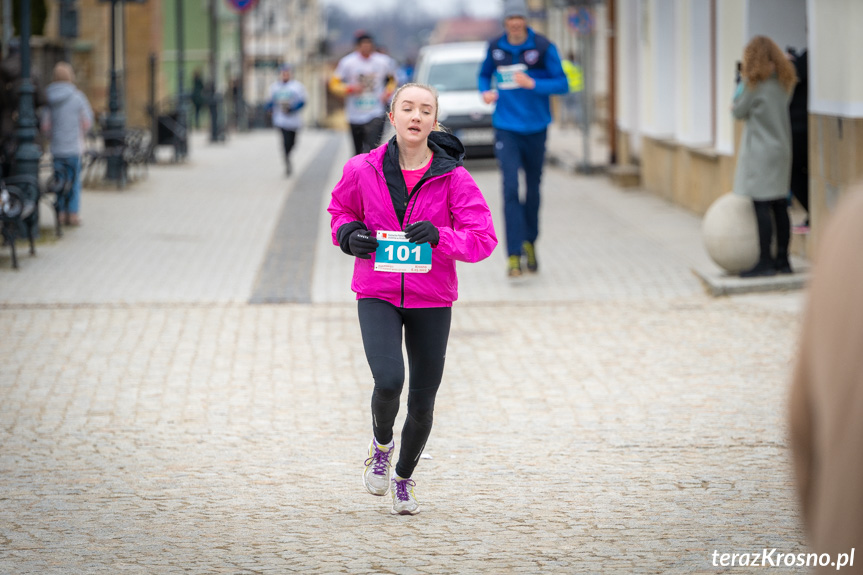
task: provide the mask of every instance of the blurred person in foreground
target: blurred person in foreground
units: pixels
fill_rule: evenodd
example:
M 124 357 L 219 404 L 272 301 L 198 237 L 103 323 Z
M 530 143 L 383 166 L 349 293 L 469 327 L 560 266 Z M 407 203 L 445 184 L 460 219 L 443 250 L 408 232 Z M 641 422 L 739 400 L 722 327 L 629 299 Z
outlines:
M 296 142 L 297 134 L 302 125 L 302 119 L 299 112 L 305 105 L 307 96 L 306 91 L 302 83 L 292 78 L 294 68 L 288 64 L 283 64 L 280 71 L 280 78 L 270 86 L 270 105 L 272 109 L 272 124 L 279 129 L 282 137 L 283 151 L 287 177 L 292 174 L 292 165 L 290 157 Z
M 387 106 L 396 87 L 397 65 L 391 56 L 375 51 L 374 39 L 368 33 L 360 32 L 355 37 L 356 50 L 340 60 L 329 83 L 331 92 L 345 98 L 345 109 L 354 144 L 355 154 L 365 153 L 380 145 L 385 125 Z
M 820 555 L 826 553 L 834 560 L 840 554 L 858 553 L 857 566 L 842 568 L 843 572 L 863 573 L 863 424 L 863 265 L 859 250 L 863 243 L 863 189 L 859 188 L 842 200 L 825 229 L 815 260 L 801 332 L 799 352 L 792 380 L 790 400 L 790 438 L 799 498 L 810 549 Z M 819 573 L 835 572 L 836 567 L 827 566 L 818 568 Z
M 550 96 L 554 94 L 566 94 L 570 88 L 555 45 L 527 26 L 527 9 L 523 0 L 506 0 L 504 7 L 504 35 L 490 42 L 486 57 L 480 68 L 478 83 L 483 100 L 488 104 L 496 103 L 492 122 L 495 129 L 495 151 L 502 174 L 508 269 L 508 277 L 522 276 L 522 255 L 526 258 L 527 270 L 533 272 L 538 271 L 535 243 L 539 234 L 540 185 L 546 146 L 547 126 L 551 121 Z M 524 200 L 519 199 L 519 169 L 524 169 L 526 185 Z
M 47 106 L 43 110 L 41 126 L 43 132 L 49 135 L 54 167 L 55 171 L 73 179 L 74 183 L 69 194 L 58 198 L 58 212 L 61 223 L 73 226 L 80 225 L 81 165 L 85 137 L 93 122 L 93 113 L 87 98 L 74 84 L 74 73 L 71 65 L 65 62 L 60 62 L 55 65 L 53 72 L 53 82 L 46 87 Z
M 794 66 L 776 44 L 765 36 L 756 36 L 745 46 L 741 70 L 741 79 L 733 100 L 732 111 L 734 117 L 745 122 L 736 166 L 733 193 L 752 198 L 756 217 L 759 242 L 759 259 L 755 266 L 740 273 L 740 277 L 756 277 L 793 273 L 788 256 L 790 237 L 790 224 L 787 199 L 791 177 L 792 149 L 789 103 L 797 78 Z M 777 251 L 775 259 L 771 253 L 771 244 L 774 237 L 774 223 Z

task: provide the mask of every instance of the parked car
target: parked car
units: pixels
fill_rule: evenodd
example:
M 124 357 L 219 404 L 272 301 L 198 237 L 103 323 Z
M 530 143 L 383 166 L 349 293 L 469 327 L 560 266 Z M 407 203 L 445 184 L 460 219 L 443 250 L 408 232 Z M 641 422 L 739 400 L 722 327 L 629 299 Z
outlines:
M 427 45 L 419 51 L 413 81 L 433 86 L 439 92 L 439 122 L 461 140 L 466 149 L 466 158 L 494 157 L 494 130 L 491 123 L 495 105 L 484 104 L 477 86 L 478 73 L 487 51 L 487 42 L 462 42 Z

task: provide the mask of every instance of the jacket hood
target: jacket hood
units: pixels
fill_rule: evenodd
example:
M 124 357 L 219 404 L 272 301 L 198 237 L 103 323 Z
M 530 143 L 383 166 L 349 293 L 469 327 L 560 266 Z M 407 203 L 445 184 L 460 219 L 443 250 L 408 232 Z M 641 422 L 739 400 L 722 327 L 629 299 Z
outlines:
M 436 153 L 442 153 L 455 161 L 455 167 L 463 165 L 465 154 L 465 148 L 459 139 L 450 133 L 441 131 L 434 131 L 429 136 L 430 148 Z
M 446 132 L 434 131 L 429 134 L 428 145 L 434 154 L 434 159 L 429 171 L 431 176 L 439 175 L 450 171 L 463 164 L 465 153 L 465 148 L 458 138 Z M 394 161 L 396 168 L 398 164 L 398 144 L 395 134 L 387 143 L 385 154 L 386 158 Z
M 53 82 L 45 90 L 47 100 L 50 105 L 55 105 L 61 103 L 70 97 L 77 91 L 73 84 L 66 82 Z

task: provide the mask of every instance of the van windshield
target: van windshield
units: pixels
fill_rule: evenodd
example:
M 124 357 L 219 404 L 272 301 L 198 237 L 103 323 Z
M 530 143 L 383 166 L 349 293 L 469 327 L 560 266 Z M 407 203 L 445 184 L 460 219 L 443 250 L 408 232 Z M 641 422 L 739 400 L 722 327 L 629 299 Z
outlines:
M 478 75 L 481 62 L 477 61 L 464 61 L 462 62 L 453 62 L 434 64 L 430 65 L 427 83 L 432 86 L 439 92 L 462 91 L 474 91 L 478 90 Z

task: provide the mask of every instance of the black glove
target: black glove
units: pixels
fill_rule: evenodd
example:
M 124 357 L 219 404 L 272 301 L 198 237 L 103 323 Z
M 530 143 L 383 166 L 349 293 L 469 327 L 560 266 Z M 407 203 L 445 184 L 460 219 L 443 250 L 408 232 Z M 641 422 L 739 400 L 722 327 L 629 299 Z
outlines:
M 351 253 L 355 256 L 362 259 L 371 259 L 370 254 L 374 252 L 378 245 L 378 241 L 372 236 L 370 231 L 365 229 L 357 229 L 350 234 L 348 242 Z
M 349 244 L 350 234 L 354 231 L 360 229 L 366 229 L 366 227 L 361 221 L 354 221 L 341 225 L 337 232 L 337 238 L 340 248 L 345 254 L 353 256 Z
M 411 243 L 420 244 L 428 242 L 432 245 L 438 245 L 440 238 L 439 230 L 429 221 L 420 221 L 409 225 L 404 230 L 405 236 Z

